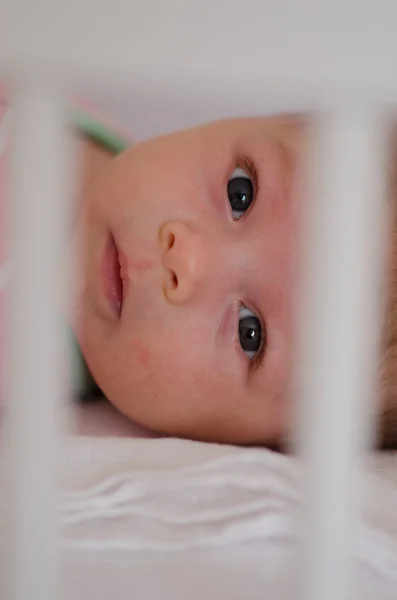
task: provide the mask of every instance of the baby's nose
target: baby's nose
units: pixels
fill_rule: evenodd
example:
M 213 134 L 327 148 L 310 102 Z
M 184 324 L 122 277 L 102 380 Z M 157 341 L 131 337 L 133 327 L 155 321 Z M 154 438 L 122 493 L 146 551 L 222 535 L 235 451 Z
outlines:
M 182 304 L 189 301 L 194 295 L 198 289 L 203 275 L 205 259 L 204 245 L 199 234 L 191 229 L 188 225 L 180 222 L 169 222 L 162 227 L 160 231 L 160 240 L 162 251 L 162 256 L 164 271 L 164 292 L 167 299 L 174 304 Z

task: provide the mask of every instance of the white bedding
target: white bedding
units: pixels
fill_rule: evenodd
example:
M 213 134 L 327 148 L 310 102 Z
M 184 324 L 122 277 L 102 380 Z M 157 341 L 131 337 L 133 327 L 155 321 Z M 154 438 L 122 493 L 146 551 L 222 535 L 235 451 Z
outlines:
M 68 432 L 74 435 L 90 437 L 118 437 L 151 438 L 158 437 L 156 434 L 140 426 L 124 416 L 118 411 L 106 400 L 99 400 L 85 403 L 71 403 L 67 411 L 67 428 Z
M 118 589 L 118 598 L 139 598 L 207 599 L 234 598 L 258 599 L 270 597 L 274 600 L 295 598 L 301 551 L 299 536 L 299 509 L 302 501 L 301 466 L 297 460 L 262 449 L 245 449 L 172 439 L 80 438 L 68 438 L 64 449 L 62 514 L 64 543 L 69 553 L 65 568 L 70 575 L 71 563 L 82 578 L 73 600 L 82 600 L 81 590 L 86 586 L 90 596 L 94 593 L 105 599 L 104 589 Z M 397 454 L 378 454 L 371 457 L 363 497 L 365 501 L 356 556 L 360 599 L 392 600 L 397 586 Z
M 65 437 L 60 458 L 62 487 L 60 512 L 62 525 L 64 557 L 62 574 L 69 587 L 64 589 L 64 600 L 82 600 L 88 597 L 107 598 L 117 589 L 117 598 L 187 598 L 197 599 L 242 598 L 252 599 L 269 597 L 269 589 L 273 599 L 294 597 L 294 575 L 300 554 L 299 527 L 299 509 L 302 503 L 301 466 L 297 460 L 262 449 L 246 449 L 174 439 L 153 439 L 153 434 L 125 421 L 107 404 L 89 405 L 73 409 L 73 432 L 86 434 Z M 397 454 L 377 454 L 371 458 L 363 496 L 365 501 L 356 561 L 360 574 L 360 598 L 388 600 L 394 597 L 397 581 Z
M 294 459 L 262 449 L 245 449 L 173 439 L 108 439 L 78 437 L 67 439 L 64 450 L 62 470 L 64 491 L 61 511 L 66 545 L 74 547 L 131 549 L 170 550 L 228 544 L 253 540 L 270 540 L 274 539 L 296 541 L 298 528 L 296 518 L 302 501 L 301 478 L 301 465 Z M 362 544 L 359 558 L 380 573 L 397 579 L 397 462 L 394 454 L 380 454 L 373 457 L 365 483 L 364 517 L 361 530 Z

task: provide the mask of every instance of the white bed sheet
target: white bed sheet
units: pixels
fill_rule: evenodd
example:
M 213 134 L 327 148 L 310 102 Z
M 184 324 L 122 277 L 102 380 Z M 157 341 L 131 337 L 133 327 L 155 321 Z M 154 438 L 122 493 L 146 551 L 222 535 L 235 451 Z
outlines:
M 123 600 L 129 598 L 212 600 L 270 598 L 277 600 L 296 599 L 301 553 L 299 538 L 290 526 L 299 504 L 299 465 L 296 460 L 259 449 L 244 449 L 172 439 L 162 439 L 124 419 L 106 402 L 75 407 L 71 413 L 75 436 L 67 437 L 62 458 L 64 532 L 62 558 L 62 600 L 107 599 L 113 597 Z M 389 600 L 396 598 L 397 580 L 397 453 L 378 453 L 370 459 L 365 502 L 363 542 L 356 560 L 360 600 Z M 202 525 L 197 520 L 198 514 L 204 515 Z M 185 523 L 172 520 L 179 515 Z
M 153 432 L 141 426 L 127 418 L 114 408 L 112 404 L 105 399 L 100 399 L 83 403 L 70 402 L 67 412 L 67 419 L 66 426 L 69 433 L 81 436 L 98 437 L 118 437 L 149 438 L 160 437 Z
M 286 555 L 285 548 L 274 545 L 270 548 L 262 544 L 242 544 L 223 548 L 200 551 L 191 550 L 168 555 L 156 553 L 130 553 L 126 554 L 108 553 L 101 554 L 86 552 L 65 554 L 62 571 L 63 593 L 60 600 L 85 600 L 92 598 L 103 600 L 114 598 L 118 600 L 224 600 L 299 600 L 296 573 L 299 557 L 298 553 Z M 358 595 L 353 600 L 396 600 L 396 582 L 384 580 L 362 567 L 358 573 Z
M 81 536 L 75 528 L 63 555 L 62 571 L 64 595 L 61 600 L 84 600 L 91 597 L 104 600 L 110 597 L 165 600 L 211 600 L 258 599 L 288 600 L 297 598 L 302 554 L 299 539 L 288 527 L 283 529 L 290 515 L 295 515 L 294 501 L 299 499 L 299 465 L 295 460 L 273 454 L 267 451 L 245 450 L 173 440 L 152 441 L 143 439 L 101 441 L 84 439 L 74 458 L 86 456 L 80 463 L 80 474 L 76 473 L 72 455 L 69 466 L 75 477 L 68 484 L 76 490 L 86 487 L 93 489 L 106 479 L 105 473 L 113 460 L 120 473 L 130 473 L 129 483 L 135 482 L 135 492 L 147 483 L 146 491 L 174 472 L 174 480 L 186 485 L 172 490 L 163 488 L 164 495 L 157 497 L 157 513 L 147 531 L 151 537 L 151 544 L 121 549 L 114 542 L 121 541 L 123 529 L 132 542 L 143 542 L 140 518 L 145 516 L 139 510 L 135 512 L 136 530 L 128 536 L 131 515 L 121 516 L 121 522 L 109 528 L 112 514 L 91 525 L 91 531 L 101 543 L 85 546 L 78 541 L 90 538 L 90 524 L 82 523 Z M 395 598 L 397 586 L 397 453 L 374 454 L 369 463 L 364 522 L 363 544 L 355 560 L 359 600 L 390 600 Z M 230 519 L 208 519 L 208 502 L 226 492 L 240 508 L 247 508 L 251 501 L 234 492 L 239 487 L 245 492 L 255 491 L 257 498 L 270 501 L 266 509 L 246 513 L 242 510 Z M 202 508 L 205 515 L 202 530 L 192 528 L 188 518 L 185 524 L 187 535 L 181 549 L 176 541 L 181 539 L 181 524 L 175 526 L 175 536 L 170 526 L 167 539 L 160 522 L 171 517 L 169 499 L 179 502 L 182 515 L 193 514 L 192 499 L 196 502 L 196 514 Z M 224 481 L 212 487 L 204 472 L 211 462 L 214 474 L 229 472 Z M 256 463 L 261 463 L 264 484 L 262 488 L 253 468 Z M 169 540 L 168 547 L 160 548 L 152 540 Z M 276 498 L 280 501 L 277 510 L 272 512 Z M 195 490 L 191 484 L 195 477 L 199 487 Z M 277 512 L 286 520 L 274 520 Z M 111 493 L 119 493 L 116 485 Z M 152 499 L 148 494 L 149 510 Z

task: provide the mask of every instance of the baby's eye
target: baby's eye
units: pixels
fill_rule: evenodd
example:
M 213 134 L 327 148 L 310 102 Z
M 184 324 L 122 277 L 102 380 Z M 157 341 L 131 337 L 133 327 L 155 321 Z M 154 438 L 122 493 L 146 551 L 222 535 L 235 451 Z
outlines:
M 261 347 L 263 340 L 263 335 L 261 323 L 258 317 L 244 305 L 241 305 L 239 311 L 239 323 L 238 328 L 240 345 L 250 360 L 252 360 Z
M 233 220 L 237 220 L 240 219 L 253 202 L 254 198 L 254 187 L 250 177 L 242 168 L 236 168 L 229 179 L 227 189 L 229 202 L 231 207 Z

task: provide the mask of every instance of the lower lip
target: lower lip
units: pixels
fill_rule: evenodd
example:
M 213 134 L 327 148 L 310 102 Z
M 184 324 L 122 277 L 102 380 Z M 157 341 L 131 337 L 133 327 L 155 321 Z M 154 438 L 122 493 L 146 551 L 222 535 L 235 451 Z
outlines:
M 123 295 L 123 283 L 120 272 L 119 252 L 114 239 L 112 235 L 110 234 L 106 245 L 102 267 L 102 271 L 105 293 L 108 300 L 114 311 L 119 315 L 121 314 Z

